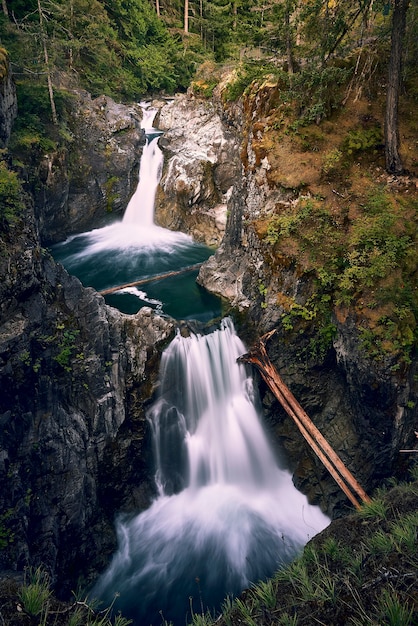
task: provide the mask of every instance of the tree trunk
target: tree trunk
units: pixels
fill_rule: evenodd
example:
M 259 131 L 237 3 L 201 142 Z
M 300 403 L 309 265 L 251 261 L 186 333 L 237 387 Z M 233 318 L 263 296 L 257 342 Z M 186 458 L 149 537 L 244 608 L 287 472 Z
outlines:
M 8 9 L 6 0 L 2 0 L 2 7 L 3 13 L 8 19 L 9 14 L 8 13 Z
M 43 45 L 44 59 L 46 67 L 48 88 L 53 123 L 57 126 L 58 122 L 54 97 L 52 81 L 49 64 L 49 59 L 47 47 L 46 42 L 46 37 L 43 24 L 43 15 L 40 0 L 37 0 L 41 35 Z
M 398 111 L 399 94 L 401 85 L 401 73 L 403 44 L 406 22 L 406 16 L 409 4 L 409 0 L 394 0 L 392 24 L 391 49 L 388 72 L 388 80 L 386 101 L 385 124 L 385 149 L 386 169 L 389 173 L 396 174 L 401 174 L 403 171 L 403 166 L 399 150 L 400 145 Z
M 160 4 L 159 0 L 156 0 L 156 13 L 159 18 L 160 16 Z
M 285 16 L 286 38 L 286 46 L 288 69 L 288 74 L 294 74 L 293 46 L 293 39 L 291 30 L 290 17 L 290 9 L 288 1 L 285 8 Z
M 303 436 L 312 449 L 318 456 L 331 475 L 355 507 L 359 509 L 361 506 L 358 500 L 358 495 L 364 503 L 370 502 L 370 498 L 311 420 L 285 384 L 269 359 L 265 345 L 266 341 L 274 334 L 275 329 L 263 336 L 250 352 L 240 357 L 237 361 L 255 364 L 264 380 L 290 417 L 292 418 Z
M 184 5 L 184 32 L 187 34 L 189 31 L 189 23 L 188 25 L 189 19 L 189 0 L 185 0 Z
M 166 278 L 175 276 L 197 270 L 201 267 L 203 263 L 201 262 L 184 268 L 179 270 L 170 271 L 149 277 L 141 279 L 135 281 L 112 287 L 99 291 L 99 295 L 107 295 L 112 294 L 124 289 L 131 287 L 138 286 L 165 279 Z

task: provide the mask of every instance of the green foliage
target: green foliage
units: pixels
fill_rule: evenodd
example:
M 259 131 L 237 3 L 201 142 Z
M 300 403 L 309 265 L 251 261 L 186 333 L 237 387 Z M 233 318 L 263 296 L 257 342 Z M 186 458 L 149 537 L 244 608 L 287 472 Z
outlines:
M 330 310 L 326 309 L 323 314 L 322 320 L 315 336 L 309 340 L 309 356 L 314 359 L 322 361 L 324 359 L 332 345 L 337 332 L 335 324 L 329 321 L 330 315 Z
M 269 610 L 273 610 L 275 608 L 277 600 L 276 593 L 276 588 L 273 579 L 268 579 L 265 581 L 263 581 L 253 586 L 251 592 L 254 596 L 255 600 L 265 607 Z
M 268 243 L 273 245 L 278 242 L 281 237 L 288 237 L 301 231 L 306 221 L 311 218 L 315 209 L 314 203 L 311 198 L 301 200 L 297 207 L 291 207 L 277 215 L 273 216 L 268 225 L 266 240 Z
M 343 154 L 341 150 L 337 148 L 334 148 L 324 155 L 323 160 L 322 167 L 322 171 L 325 176 L 330 178 L 335 176 L 339 171 L 343 162 Z
M 197 63 L 202 62 L 202 46 L 200 41 L 190 40 L 185 43 L 175 34 L 170 34 L 147 0 L 120 0 L 110 3 L 97 0 L 74 0 L 70 3 L 59 0 L 53 3 L 41 3 L 44 19 L 44 32 L 41 34 L 37 5 L 31 9 L 20 8 L 16 14 L 16 22 L 0 19 L 0 34 L 20 67 L 19 75 L 25 76 L 25 83 L 33 77 L 33 84 L 46 91 L 46 71 L 42 36 L 45 35 L 51 75 L 64 72 L 74 77 L 95 96 L 103 93 L 118 98 L 137 99 L 138 95 L 161 90 L 169 92 L 188 87 Z M 25 104 L 33 100 L 36 112 L 42 117 L 44 105 L 33 92 L 21 100 Z M 50 112 L 49 102 L 46 110 Z
M 76 350 L 76 340 L 80 330 L 63 329 L 66 328 L 60 325 L 57 329 L 58 333 L 58 353 L 53 359 L 67 372 L 71 371 L 72 367 L 72 359 L 74 358 Z M 79 359 L 82 356 L 77 355 Z
M 106 209 L 109 213 L 112 211 L 113 203 L 118 195 L 113 191 L 119 179 L 115 176 L 110 176 L 107 180 L 105 184 L 106 196 Z
M 191 85 L 193 93 L 199 96 L 207 98 L 211 98 L 215 87 L 218 83 L 220 77 L 219 72 L 215 63 L 208 60 L 198 67 Z
M 0 161 L 0 223 L 4 220 L 10 224 L 16 221 L 22 213 L 24 208 L 22 186 L 17 174 L 9 169 L 4 161 Z
M 376 316 L 372 326 L 359 327 L 359 332 L 363 348 L 372 359 L 382 359 L 385 355 L 398 354 L 397 364 L 410 362 L 412 351 L 417 342 L 418 296 L 414 281 L 417 266 L 416 253 L 417 226 L 415 221 L 413 200 L 404 202 L 391 196 L 381 187 L 371 189 L 366 201 L 355 211 L 355 217 L 343 228 L 339 221 L 334 218 L 320 198 L 301 197 L 297 203 L 285 208 L 270 218 L 264 237 L 265 242 L 275 248 L 273 253 L 287 255 L 290 248 L 305 274 L 313 271 L 317 280 L 314 293 L 306 303 L 287 302 L 282 320 L 284 329 L 290 332 L 297 330 L 302 320 L 315 321 L 319 334 L 311 341 L 310 350 L 312 356 L 326 353 L 326 345 L 330 345 L 335 329 L 330 319 L 330 313 L 336 305 L 349 305 L 365 298 L 370 309 L 378 305 L 384 308 L 384 314 Z M 340 156 L 336 155 L 329 163 L 339 162 Z
M 293 330 L 297 320 L 302 320 L 309 321 L 313 320 L 316 316 L 317 312 L 315 305 L 310 302 L 306 303 L 306 305 L 302 305 L 294 302 L 291 307 L 288 313 L 283 315 L 282 319 L 281 319 L 284 329 L 289 331 Z
M 412 467 L 410 471 L 411 473 L 411 480 L 418 482 L 418 463 L 415 463 Z
M 311 65 L 288 77 L 288 88 L 281 91 L 280 95 L 282 102 L 292 102 L 297 113 L 294 122 L 289 126 L 294 132 L 301 127 L 316 123 L 330 116 L 332 112 L 340 106 L 343 96 L 342 86 L 345 86 L 352 72 L 352 68 L 344 68 L 332 66 L 322 67 Z
M 398 230 L 399 219 L 396 208 L 384 192 L 378 190 L 370 196 L 369 201 L 364 208 L 362 216 L 355 220 L 352 224 L 348 241 L 348 250 L 345 260 L 345 267 L 338 281 L 339 300 L 346 303 L 360 287 L 371 287 L 377 284 L 378 280 L 390 275 L 401 263 L 405 259 L 412 242 L 411 236 Z
M 25 570 L 24 582 L 19 592 L 19 600 L 25 613 L 29 615 L 32 621 L 42 626 L 55 626 L 58 613 L 61 617 L 59 624 L 70 626 L 129 626 L 133 621 L 126 618 L 119 613 L 115 614 L 113 609 L 116 596 L 110 606 L 99 611 L 93 602 L 87 602 L 87 600 L 77 600 L 65 610 L 56 611 L 52 606 L 52 594 L 50 586 L 50 578 L 47 572 L 41 567 L 29 568 Z
M 25 579 L 19 595 L 21 601 L 24 609 L 29 615 L 35 617 L 47 610 L 47 605 L 51 595 L 50 586 L 50 580 L 49 575 L 41 568 L 39 567 L 35 569 L 30 568 L 25 571 Z
M 14 125 L 10 143 L 10 147 L 16 155 L 41 155 L 55 150 L 57 146 L 56 137 L 51 136 L 54 131 L 52 126 L 50 101 L 47 86 L 29 81 L 20 81 L 16 84 L 19 113 Z M 62 93 L 57 92 L 55 98 L 58 114 L 62 115 L 65 105 L 65 99 Z
M 291 616 L 289 613 L 285 612 L 279 616 L 278 620 L 278 624 L 281 626 L 297 626 L 299 622 L 297 615 L 297 614 Z
M 369 549 L 371 554 L 378 556 L 385 556 L 389 554 L 394 548 L 394 544 L 392 536 L 379 529 L 376 533 L 369 538 L 367 542 L 368 549 Z
M 14 542 L 14 533 L 10 527 L 10 521 L 13 515 L 13 509 L 9 509 L 0 514 L 0 550 L 4 550 L 11 544 Z
M 260 294 L 263 298 L 263 302 L 261 303 L 261 307 L 264 308 L 268 307 L 267 306 L 265 299 L 267 295 L 268 291 L 267 287 L 260 281 L 259 282 L 258 289 Z
M 232 102 L 238 100 L 244 93 L 254 80 L 262 80 L 267 77 L 278 73 L 278 69 L 273 65 L 263 62 L 254 61 L 242 63 L 236 69 L 234 78 L 227 85 L 222 93 L 222 97 L 225 102 Z
M 413 556 L 418 557 L 418 550 L 417 546 L 418 534 L 418 512 L 414 512 L 404 516 L 404 517 L 391 524 L 391 532 L 395 542 L 397 549 L 401 552 L 405 551 L 410 557 Z
M 364 503 L 358 513 L 359 516 L 364 519 L 377 518 L 381 520 L 385 519 L 387 515 L 387 505 L 383 498 L 374 498 L 368 503 Z
M 324 2 L 316 0 L 304 3 L 298 16 L 304 36 L 304 52 L 311 57 L 315 55 L 321 63 L 325 62 L 339 46 L 349 44 L 350 37 L 354 38 L 359 35 L 363 17 L 364 21 L 370 10 L 370 2 L 357 2 L 357 0 L 348 0 L 344 2 Z
M 379 616 L 382 621 L 381 623 L 387 624 L 387 626 L 412 626 L 413 609 L 403 600 L 401 600 L 395 589 L 391 588 L 389 589 L 383 589 L 377 603 Z
M 381 129 L 378 125 L 371 128 L 351 130 L 348 133 L 342 144 L 341 150 L 346 154 L 350 155 L 374 149 L 380 144 L 382 144 L 383 138 Z

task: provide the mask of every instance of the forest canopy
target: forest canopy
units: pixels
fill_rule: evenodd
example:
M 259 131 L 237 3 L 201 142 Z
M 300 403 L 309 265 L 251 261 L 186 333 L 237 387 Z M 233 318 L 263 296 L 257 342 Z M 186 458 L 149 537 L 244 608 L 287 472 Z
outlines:
M 392 8 L 398 4 L 408 6 L 407 59 L 415 60 L 417 43 L 413 33 L 417 18 L 416 0 L 277 0 L 2 0 L 2 11 L 0 15 L 0 43 L 10 52 L 15 77 L 38 78 L 48 72 L 58 86 L 63 73 L 96 95 L 104 93 L 131 100 L 142 94 L 163 91 L 170 93 L 187 88 L 198 66 L 207 58 L 219 62 L 267 58 L 285 66 L 291 74 L 308 61 L 322 67 L 337 53 L 342 56 L 371 38 L 380 40 L 388 49 L 390 44 Z
M 56 85 L 61 83 L 63 74 L 67 74 L 67 79 L 86 88 L 94 95 L 104 93 L 127 99 L 137 98 L 142 94 L 157 91 L 173 92 L 178 89 L 186 88 L 194 71 L 199 50 L 185 50 L 180 37 L 170 32 L 147 0 L 110 0 L 102 2 L 98 0 L 32 0 L 25 2 L 18 0 L 3 0 L 3 13 L 1 17 L 0 32 L 2 44 L 9 52 L 15 77 L 19 80 L 32 77 L 39 78 L 47 72 L 51 74 Z
M 298 82 L 298 76 L 315 90 L 324 91 L 323 77 L 345 70 L 345 78 L 362 72 L 368 61 L 363 58 L 361 50 L 372 49 L 377 65 L 387 68 L 387 99 L 385 127 L 387 170 L 393 173 L 402 173 L 403 166 L 399 153 L 398 118 L 397 110 L 401 87 L 407 85 L 412 94 L 418 95 L 418 43 L 415 35 L 418 17 L 417 0 L 28 0 L 2 0 L 0 19 L 0 44 L 8 51 L 15 79 L 20 89 L 20 109 L 36 90 L 43 89 L 49 98 L 53 126 L 58 127 L 57 101 L 60 89 L 83 87 L 95 97 L 103 93 L 124 101 L 140 100 L 148 95 L 186 90 L 205 61 L 238 67 L 238 81 L 228 93 L 230 100 L 239 95 L 252 80 L 270 72 L 285 72 L 290 78 L 290 86 Z M 308 109 L 314 118 L 321 119 L 325 112 L 310 105 Z M 216 85 L 217 75 L 214 71 L 209 85 L 211 89 Z M 321 94 L 321 100 L 327 100 L 327 94 Z M 358 59 L 356 67 L 353 62 L 355 55 Z

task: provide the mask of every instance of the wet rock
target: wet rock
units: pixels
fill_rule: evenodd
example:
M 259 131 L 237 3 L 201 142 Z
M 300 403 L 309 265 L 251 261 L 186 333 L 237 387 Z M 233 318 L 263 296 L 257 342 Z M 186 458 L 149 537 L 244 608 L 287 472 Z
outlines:
M 141 126 L 142 111 L 138 104 L 129 106 L 116 103 L 105 95 L 93 100 L 87 92 L 75 91 L 68 123 L 71 135 L 67 145 L 56 152 L 46 154 L 40 164 L 38 175 L 43 184 L 35 193 L 35 209 L 42 241 L 47 244 L 62 240 L 71 234 L 84 231 L 104 224 L 124 211 L 137 186 L 140 159 L 145 139 Z
M 222 240 L 226 223 L 227 205 L 240 165 L 237 159 L 237 147 L 235 136 L 226 130 L 212 102 L 192 98 L 187 95 L 180 95 L 172 100 L 161 105 L 157 119 L 158 127 L 165 132 L 160 144 L 165 154 L 165 163 L 156 205 L 156 221 L 164 227 L 189 233 L 197 240 L 216 247 Z
M 0 513 L 3 540 L 0 560 L 0 569 L 17 569 L 41 563 L 49 571 L 61 594 L 68 595 L 81 575 L 88 583 L 104 565 L 115 547 L 114 516 L 117 510 L 141 510 L 149 504 L 153 491 L 148 425 L 145 415 L 146 404 L 155 389 L 159 358 L 159 347 L 165 344 L 173 331 L 172 321 L 156 316 L 150 309 L 143 309 L 136 315 L 125 315 L 105 304 L 104 299 L 92 289 L 86 289 L 51 258 L 40 246 L 31 207 L 29 203 L 26 214 L 6 232 L 1 233 L 0 271 L 3 278 L 0 286 Z

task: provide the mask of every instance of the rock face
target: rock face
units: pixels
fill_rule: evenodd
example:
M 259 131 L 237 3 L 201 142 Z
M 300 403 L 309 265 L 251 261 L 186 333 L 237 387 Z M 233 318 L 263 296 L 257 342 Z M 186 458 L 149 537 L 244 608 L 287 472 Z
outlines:
M 139 165 L 143 145 L 145 141 L 144 133 L 140 126 L 142 111 L 139 105 L 128 106 L 115 103 L 111 98 L 104 96 L 94 99 L 86 92 L 76 91 L 73 95 L 73 101 L 68 116 L 68 124 L 71 136 L 67 145 L 56 152 L 45 155 L 40 164 L 37 175 L 42 183 L 40 190 L 35 191 L 35 209 L 42 242 L 49 244 L 62 240 L 68 235 L 98 227 L 123 212 L 137 186 Z
M 12 75 L 10 69 L 9 61 L 4 50 L 5 49 L 0 49 L 0 147 L 5 147 L 9 140 L 13 123 L 14 120 L 17 114 L 17 106 L 16 91 Z
M 115 546 L 113 524 L 116 510 L 144 509 L 149 503 L 153 488 L 149 451 L 148 430 L 144 410 L 155 384 L 155 367 L 158 362 L 158 345 L 167 341 L 173 329 L 170 321 L 153 315 L 149 309 L 142 309 L 137 315 L 127 316 L 105 305 L 103 298 L 91 289 L 84 289 L 77 279 L 70 277 L 40 246 L 30 206 L 19 221 L 1 232 L 0 345 L 0 518 L 1 537 L 0 569 L 9 569 L 42 563 L 55 579 L 59 576 L 59 591 L 68 593 L 75 588 L 80 574 L 87 581 L 103 567 Z
M 257 121 L 263 117 L 263 101 L 259 92 L 252 102 L 246 101 L 243 109 L 226 109 L 224 115 L 229 127 L 234 126 L 241 139 L 242 176 L 237 177 L 228 205 L 229 216 L 222 245 L 200 270 L 198 282 L 211 291 L 226 298 L 237 311 L 237 318 L 243 321 L 241 333 L 249 342 L 274 328 L 277 332 L 268 344 L 268 353 L 273 363 L 304 409 L 366 490 L 371 490 L 386 478 L 402 472 L 404 460 L 398 449 L 412 444 L 417 390 L 414 375 L 416 364 L 395 374 L 391 360 L 378 362 L 370 360 L 362 349 L 358 326 L 354 315 L 335 312 L 332 322 L 336 329 L 332 347 L 320 354 L 311 354 L 310 343 L 314 336 L 308 322 L 299 325 L 291 337 L 281 322 L 285 309 L 278 300 L 277 293 L 303 305 L 312 294 L 313 285 L 309 276 L 303 275 L 293 260 L 284 258 L 274 263 L 269 262 L 269 250 L 258 235 L 254 225 L 270 214 L 274 205 L 291 203 L 297 196 L 294 180 L 290 186 L 274 184 L 268 153 L 257 153 Z M 294 472 L 294 482 L 314 501 L 336 517 L 347 510 L 348 501 L 305 443 L 296 427 L 267 388 L 261 383 L 262 399 L 272 438 L 280 442 Z
M 159 128 L 165 132 L 159 143 L 165 154 L 165 164 L 156 206 L 156 221 L 164 227 L 189 233 L 198 241 L 203 242 L 210 246 L 218 246 L 222 239 L 225 231 L 227 206 L 240 166 L 237 156 L 237 143 L 234 135 L 226 129 L 213 103 L 191 98 L 185 95 L 180 95 L 168 102 L 157 104 L 159 111 L 157 122 Z
M 139 109 L 116 104 L 106 97 L 93 100 L 86 94 L 77 92 L 70 124 L 74 134 L 72 145 L 43 158 L 39 167 L 42 183 L 33 195 L 25 197 L 25 211 L 15 220 L 2 220 L 0 227 L 0 399 L 0 570 L 43 564 L 63 594 L 69 594 L 81 577 L 88 583 L 106 563 L 115 546 L 114 519 L 115 511 L 146 508 L 154 491 L 145 406 L 153 392 L 161 345 L 168 341 L 174 326 L 145 308 L 133 317 L 109 307 L 93 289 L 86 289 L 51 258 L 41 245 L 102 221 L 107 209 L 122 210 L 137 184 L 137 172 L 143 140 Z M 2 140 L 7 141 L 16 105 L 9 76 L 2 86 Z

